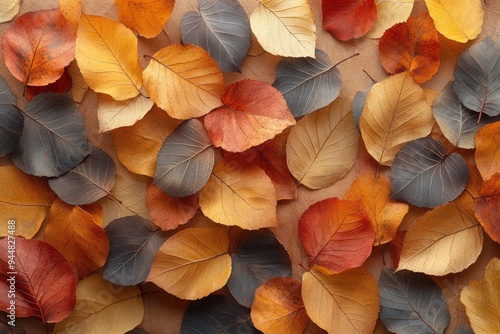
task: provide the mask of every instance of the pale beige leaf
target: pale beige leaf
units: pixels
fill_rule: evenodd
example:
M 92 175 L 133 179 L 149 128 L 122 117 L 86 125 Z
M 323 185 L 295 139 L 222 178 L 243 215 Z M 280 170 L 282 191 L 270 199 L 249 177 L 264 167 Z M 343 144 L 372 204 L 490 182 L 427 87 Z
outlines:
M 107 95 L 101 94 L 99 97 L 98 115 L 99 127 L 99 132 L 104 132 L 121 127 L 130 126 L 134 124 L 145 116 L 147 112 L 151 109 L 154 103 L 152 100 L 141 95 L 139 95 L 131 99 L 120 101 L 115 100 Z
M 68 67 L 68 71 L 71 77 L 72 84 L 71 89 L 71 94 L 74 101 L 78 103 L 81 103 L 85 94 L 89 90 L 89 85 L 85 81 L 76 61 L 72 61 Z
M 9 21 L 19 12 L 20 8 L 21 0 L 4 0 L 0 1 L 0 23 L 3 23 Z
M 414 0 L 375 0 L 377 8 L 377 19 L 373 27 L 365 36 L 369 38 L 380 38 L 387 29 L 398 23 L 405 22 L 409 17 L 412 11 L 414 3 Z

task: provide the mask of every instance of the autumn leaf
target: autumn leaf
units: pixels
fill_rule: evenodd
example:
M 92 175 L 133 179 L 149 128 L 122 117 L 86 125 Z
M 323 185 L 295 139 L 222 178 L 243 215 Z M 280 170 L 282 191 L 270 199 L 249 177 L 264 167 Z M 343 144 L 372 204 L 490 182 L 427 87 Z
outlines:
M 465 305 L 466 313 L 469 319 L 471 326 L 475 333 L 480 334 L 485 334 L 497 332 L 500 325 L 499 309 L 500 291 L 500 283 L 499 279 L 500 267 L 500 260 L 494 257 L 489 263 L 486 269 L 483 279 L 476 281 L 472 281 L 462 289 L 460 298 L 461 302 Z
M 116 7 L 118 12 L 118 18 L 120 22 L 140 35 L 147 38 L 152 38 L 158 35 L 162 30 L 165 24 L 170 17 L 174 7 L 175 0 L 155 0 L 151 1 L 131 0 L 115 0 Z
M 404 144 L 415 139 L 427 136 L 431 132 L 434 122 L 431 107 L 427 102 L 423 89 L 418 86 L 409 74 L 405 72 L 391 76 L 374 85 L 367 97 L 360 120 L 360 130 L 367 149 L 371 156 L 382 165 L 391 165 L 396 154 Z
M 37 86 L 44 86 L 57 80 L 63 74 L 64 68 L 75 58 L 75 34 L 71 26 L 58 9 L 49 9 L 30 12 L 24 14 L 17 18 L 6 30 L 2 38 L 2 51 L 5 64 L 14 77 L 26 85 Z
M 143 72 L 144 85 L 151 99 L 171 116 L 177 119 L 187 119 L 204 115 L 222 104 L 220 99 L 224 86 L 223 75 L 217 64 L 203 48 L 193 45 L 171 45 L 160 50 L 153 55 L 149 64 Z
M 363 267 L 352 269 L 336 275 L 327 274 L 319 268 L 313 267 L 311 271 L 304 273 L 302 280 L 302 298 L 308 316 L 320 327 L 333 334 L 350 333 L 370 333 L 374 330 L 380 306 L 377 284 L 368 270 Z
M 71 25 L 76 34 L 77 30 L 78 32 L 78 27 L 80 19 L 82 12 L 82 0 L 59 0 L 59 9 L 62 14 Z
M 365 35 L 373 26 L 377 17 L 377 8 L 374 0 L 342 0 L 338 1 L 322 1 L 323 24 L 323 28 L 336 38 L 342 41 L 348 41 L 355 38 L 359 38 Z
M 0 4 L 0 23 L 3 23 L 9 21 L 19 12 L 20 8 L 21 0 L 9 0 L 7 1 L 2 1 Z
M 231 260 L 228 253 L 229 240 L 226 232 L 218 228 L 189 228 L 176 233 L 165 242 L 155 257 L 147 280 L 154 283 L 166 291 L 180 298 L 193 300 L 202 298 L 223 287 L 228 280 L 231 270 Z
M 276 226 L 277 222 L 276 213 L 276 196 L 274 187 L 271 181 L 264 171 L 254 164 L 250 164 L 236 156 L 221 160 L 215 167 L 206 185 L 201 189 L 199 202 L 202 212 L 209 218 L 218 223 L 230 226 L 235 225 L 245 229 L 255 229 Z
M 144 315 L 144 308 L 140 290 L 137 286 L 127 287 L 122 287 L 114 285 L 106 281 L 98 274 L 94 274 L 80 281 L 77 286 L 76 293 L 76 304 L 73 310 L 65 320 L 56 324 L 53 332 L 59 334 L 82 333 L 91 333 L 104 332 L 110 334 L 122 334 L 132 329 L 141 323 Z
M 256 290 L 255 297 L 251 310 L 251 317 L 255 327 L 265 333 L 280 333 L 299 334 L 303 333 L 309 322 L 309 318 L 306 313 L 301 294 L 302 285 L 300 281 L 292 278 L 278 277 L 267 281 Z
M 45 86 L 26 86 L 24 94 L 27 99 L 31 100 L 37 95 L 46 92 L 51 92 L 55 93 L 60 94 L 64 93 L 70 90 L 72 86 L 72 80 L 67 67 L 66 67 L 63 72 L 62 76 L 57 79 L 56 81 Z
M 73 60 L 67 68 L 70 75 L 72 84 L 71 89 L 71 95 L 76 103 L 81 103 L 86 93 L 89 89 L 88 85 L 85 81 L 77 64 L 76 60 Z
M 375 171 L 361 173 L 352 184 L 345 194 L 343 199 L 353 201 L 360 200 L 369 217 L 376 235 L 374 245 L 379 245 L 384 244 L 390 241 L 395 237 L 398 227 L 409 209 L 408 205 L 404 203 L 400 203 L 390 198 L 390 180 L 382 175 L 375 176 Z
M 368 215 L 362 206 L 360 201 L 341 200 L 335 197 L 320 201 L 310 206 L 301 216 L 298 223 L 298 232 L 302 245 L 310 259 L 310 266 L 315 265 L 322 266 L 332 273 L 339 273 L 349 269 L 361 266 L 371 253 L 375 234 Z
M 484 182 L 481 188 L 479 196 L 475 201 L 474 206 L 474 211 L 476 217 L 483 227 L 486 233 L 496 242 L 500 242 L 500 229 L 499 225 L 500 217 L 498 213 L 498 210 L 500 202 L 500 173 L 495 173 L 493 176 Z
M 145 116 L 148 111 L 153 107 L 154 102 L 148 98 L 140 95 L 130 99 L 122 101 L 117 101 L 110 97 L 111 96 L 101 94 L 99 97 L 99 104 L 97 112 L 98 113 L 99 129 L 100 132 L 104 132 L 118 128 L 133 125 Z
M 491 124 L 486 125 L 478 131 L 475 137 L 476 145 L 474 156 L 477 167 L 484 181 L 490 179 L 495 173 L 500 172 L 500 122 L 496 122 Z
M 402 72 L 408 71 L 417 84 L 430 80 L 437 71 L 440 64 L 440 51 L 438 35 L 431 18 L 426 12 L 418 15 L 410 17 L 407 22 L 397 24 L 386 30 L 379 42 L 379 51 L 382 65 L 388 74 L 396 74 Z
M 314 22 L 314 17 L 309 4 L 307 0 L 260 0 L 257 6 L 250 16 L 250 22 L 252 31 L 260 44 L 265 50 L 272 54 L 288 57 L 314 57 L 315 44 L 316 40 L 316 32 Z
M 41 319 L 44 324 L 59 322 L 68 316 L 75 304 L 75 291 L 77 279 L 65 259 L 55 248 L 40 240 L 26 240 L 22 238 L 15 238 L 9 237 L 0 241 L 0 248 L 1 252 L 0 259 L 0 310 L 9 313 L 8 308 L 11 304 L 12 299 L 8 297 L 9 291 L 13 291 L 10 284 L 14 285 L 15 303 L 15 317 L 35 317 Z M 15 265 L 9 264 L 9 254 L 13 254 Z M 15 246 L 15 252 L 10 251 Z
M 401 22 L 405 22 L 409 17 L 412 11 L 414 3 L 414 0 L 394 0 L 390 1 L 386 0 L 374 0 L 377 7 L 377 16 L 376 21 L 372 29 L 367 32 L 365 36 L 369 38 L 380 38 L 386 30 L 390 28 L 396 24 Z
M 22 133 L 24 118 L 13 105 L 17 104 L 16 98 L 12 92 L 6 80 L 0 76 L 0 122 L 2 125 L 0 128 L 0 156 L 4 156 L 12 152 L 17 148 Z
M 99 226 L 92 214 L 77 206 L 68 205 L 58 198 L 52 205 L 44 234 L 44 241 L 51 245 L 63 255 L 78 278 L 82 278 L 104 266 L 109 250 L 108 238 L 102 227 Z
M 82 74 L 88 84 L 95 92 L 109 94 L 114 100 L 127 100 L 138 95 L 142 85 L 142 69 L 139 63 L 136 36 L 127 28 L 123 24 L 105 17 L 82 14 L 77 34 L 76 49 L 76 59 Z

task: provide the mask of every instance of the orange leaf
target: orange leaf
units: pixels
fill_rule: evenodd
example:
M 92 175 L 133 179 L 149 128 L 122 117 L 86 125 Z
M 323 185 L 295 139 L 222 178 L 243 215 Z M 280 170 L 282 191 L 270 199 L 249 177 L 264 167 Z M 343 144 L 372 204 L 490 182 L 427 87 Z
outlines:
M 45 86 L 26 86 L 25 96 L 28 100 L 32 100 L 35 96 L 41 93 L 47 92 L 51 92 L 59 94 L 66 92 L 71 89 L 72 85 L 72 79 L 70 73 L 66 67 L 61 77 L 54 82 Z
M 142 36 L 148 38 L 152 38 L 158 35 L 162 30 L 165 24 L 170 17 L 174 6 L 175 0 L 154 0 L 150 1 L 138 0 L 114 0 L 117 8 L 119 21 Z
M 255 80 L 246 79 L 230 85 L 225 89 L 221 98 L 224 106 L 216 109 L 205 117 L 204 124 L 208 134 L 214 145 L 232 152 L 240 152 L 262 143 L 280 133 L 289 126 L 294 125 L 295 121 L 281 93 L 269 84 Z
M 362 265 L 371 253 L 373 243 L 375 238 L 375 234 L 368 215 L 362 206 L 360 201 L 341 200 L 335 197 L 320 201 L 310 206 L 301 216 L 298 223 L 298 233 L 305 251 L 311 259 L 310 265 L 316 264 L 324 267 L 333 273 L 339 273 L 345 270 Z
M 437 31 L 431 18 L 428 13 L 424 13 L 410 17 L 407 22 L 397 24 L 385 31 L 379 43 L 379 49 L 381 61 L 384 68 L 391 75 L 406 71 L 409 71 L 416 83 L 421 83 L 427 81 L 437 72 L 440 62 L 440 55 L 439 40 Z
M 29 12 L 19 17 L 5 32 L 2 39 L 2 48 L 5 64 L 15 78 L 30 86 L 44 86 L 57 80 L 63 74 L 64 68 L 75 58 L 75 33 L 69 23 L 58 9 Z
M 375 24 L 377 15 L 377 8 L 374 0 L 338 0 L 334 1 L 322 1 L 323 21 L 323 28 L 339 40 L 346 41 L 364 36 L 373 26 Z
M 500 243 L 500 172 L 495 174 L 489 179 L 485 181 L 480 191 L 480 197 L 475 200 L 474 207 L 475 215 L 476 217 L 483 227 L 485 231 L 492 239 L 498 243 Z
M 59 0 L 59 8 L 61 12 L 67 20 L 72 26 L 75 33 L 77 32 L 81 14 L 82 12 L 82 0 Z
M 478 169 L 484 181 L 492 177 L 495 173 L 500 172 L 500 122 L 496 122 L 491 124 L 487 124 L 478 131 L 475 137 L 476 146 L 475 159 Z

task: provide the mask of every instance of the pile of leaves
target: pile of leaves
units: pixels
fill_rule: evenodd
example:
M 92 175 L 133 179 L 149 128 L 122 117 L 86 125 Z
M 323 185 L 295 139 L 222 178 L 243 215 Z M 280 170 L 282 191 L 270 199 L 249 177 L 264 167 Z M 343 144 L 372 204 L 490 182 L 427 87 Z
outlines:
M 3 60 L 11 75 L 21 83 L 25 102 L 19 102 L 5 78 L 0 80 L 0 156 L 6 156 L 0 170 L 0 250 L 0 309 L 8 313 L 8 273 L 16 270 L 16 316 L 39 318 L 49 333 L 143 333 L 144 297 L 154 286 L 177 298 L 189 301 L 182 321 L 181 333 L 301 333 L 313 323 L 330 333 L 372 333 L 379 318 L 394 333 L 444 332 L 451 319 L 442 290 L 432 278 L 462 272 L 476 262 L 483 248 L 484 234 L 500 243 L 500 43 L 489 37 L 476 41 L 483 28 L 484 12 L 481 0 L 425 0 L 426 10 L 412 15 L 413 1 L 322 1 L 322 17 L 315 16 L 307 0 L 260 0 L 250 9 L 233 0 L 198 0 L 197 10 L 185 12 L 179 24 L 182 43 L 156 47 L 155 54 L 139 54 L 138 43 L 159 36 L 175 8 L 174 0 L 115 0 L 118 20 L 85 12 L 80 1 L 59 0 L 59 8 L 29 12 L 16 17 L 21 5 L 19 0 L 8 0 L 0 4 L 0 19 L 10 25 L 1 38 Z M 322 28 L 341 42 L 370 37 L 378 43 L 381 64 L 388 76 L 350 99 L 341 92 L 340 62 L 356 62 L 357 53 L 334 64 L 325 50 L 316 49 L 316 20 L 321 20 Z M 277 212 L 279 203 L 296 201 L 298 186 L 314 190 L 331 187 L 356 167 L 360 165 L 357 177 L 342 197 L 328 197 L 310 205 L 293 224 L 309 263 L 294 263 L 272 231 L 279 231 Z M 499 330 L 500 260 L 493 258 L 480 281 L 468 282 L 460 296 L 472 328 L 461 328 L 461 332 L 492 333 Z M 445 40 L 468 44 L 455 65 L 453 79 L 440 93 L 420 87 L 439 71 L 441 46 Z M 228 84 L 228 72 L 241 72 L 247 57 L 258 52 L 279 56 L 273 84 L 243 76 Z M 389 243 L 391 260 L 377 277 L 365 265 L 373 250 Z M 97 123 L 89 123 L 78 107 L 91 91 L 98 93 Z M 398 228 L 409 211 L 423 207 L 407 231 Z M 15 221 L 15 258 L 9 257 L 9 221 Z M 112 150 L 92 139 L 97 131 L 112 138 Z

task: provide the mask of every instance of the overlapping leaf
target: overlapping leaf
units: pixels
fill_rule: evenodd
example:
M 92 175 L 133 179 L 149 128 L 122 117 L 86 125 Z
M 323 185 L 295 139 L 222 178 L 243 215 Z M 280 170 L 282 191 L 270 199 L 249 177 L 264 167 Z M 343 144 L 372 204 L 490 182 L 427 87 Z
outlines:
M 414 3 L 414 0 L 374 0 L 377 7 L 377 18 L 375 23 L 373 27 L 365 36 L 369 38 L 380 38 L 387 29 L 398 23 L 406 21 L 410 15 L 412 11 Z
M 117 101 L 107 95 L 99 95 L 99 104 L 97 112 L 98 113 L 99 129 L 100 132 L 105 132 L 116 128 L 134 125 L 138 121 L 143 118 L 152 107 L 154 102 L 148 98 L 141 95 L 137 96 L 134 98 L 122 101 Z
M 276 73 L 276 79 L 272 85 L 281 92 L 294 117 L 299 117 L 310 113 L 329 104 L 339 96 L 341 85 L 340 71 L 331 62 L 328 56 L 324 51 L 315 49 L 315 58 L 286 59 L 281 61 L 277 66 Z
M 59 9 L 68 22 L 70 23 L 75 33 L 77 32 L 81 14 L 82 14 L 82 0 L 59 0 Z
M 328 186 L 340 180 L 352 167 L 357 157 L 359 135 L 355 127 L 352 115 L 350 111 L 351 102 L 345 98 L 336 100 L 330 105 L 312 114 L 306 116 L 297 123 L 291 130 L 288 138 L 286 150 L 288 167 L 293 176 L 302 184 L 312 189 L 316 189 Z
M 72 79 L 68 71 L 68 67 L 66 67 L 63 72 L 63 73 L 56 81 L 45 86 L 26 86 L 25 88 L 24 95 L 28 100 L 32 100 L 36 95 L 46 92 L 51 92 L 55 93 L 60 94 L 64 93 L 68 91 L 72 88 Z
M 280 133 L 286 128 L 296 123 L 286 103 L 279 91 L 268 84 L 260 81 L 247 79 L 229 85 L 223 92 L 222 97 L 223 106 L 212 111 L 203 121 L 207 132 L 214 145 L 232 152 L 241 152 L 253 146 L 259 145 Z
M 488 235 L 496 242 L 500 242 L 500 217 L 499 213 L 500 203 L 500 173 L 496 173 L 489 179 L 485 181 L 480 190 L 480 197 L 475 200 L 474 207 L 475 216 L 479 221 Z
M 10 153 L 17 148 L 22 131 L 23 125 L 23 117 L 13 105 L 17 103 L 16 99 L 6 81 L 3 77 L 0 76 L 0 153 L 0 157 Z
M 158 35 L 162 30 L 165 24 L 170 17 L 174 7 L 175 0 L 155 0 L 151 1 L 133 0 L 114 0 L 117 8 L 119 21 L 129 28 L 138 33 L 138 34 L 147 38 L 152 38 Z
M 233 71 L 241 71 L 244 59 L 250 46 L 251 40 L 251 33 L 249 20 L 242 6 L 237 2 L 226 0 L 198 0 L 198 5 L 199 13 L 194 11 L 187 12 L 182 18 L 180 25 L 183 43 L 197 45 L 205 49 L 218 64 L 222 71 L 226 72 Z
M 0 23 L 3 23 L 9 21 L 19 12 L 20 8 L 21 0 L 9 0 L 7 1 L 2 1 L 0 4 Z
M 377 17 L 377 8 L 374 0 L 341 0 L 339 1 L 322 1 L 323 24 L 323 28 L 339 40 L 346 41 L 364 36 L 373 26 Z
M 486 180 L 492 177 L 495 173 L 500 172 L 500 122 L 495 122 L 495 123 L 486 125 L 477 132 L 475 139 L 476 142 L 475 161 L 482 178 Z

